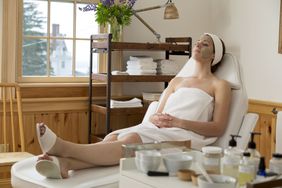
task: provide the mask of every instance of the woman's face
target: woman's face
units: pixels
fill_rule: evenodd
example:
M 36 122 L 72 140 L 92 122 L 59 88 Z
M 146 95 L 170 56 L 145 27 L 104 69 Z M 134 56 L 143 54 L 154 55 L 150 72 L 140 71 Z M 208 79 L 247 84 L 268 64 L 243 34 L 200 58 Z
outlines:
M 202 35 L 198 41 L 196 43 L 193 48 L 193 54 L 192 54 L 195 60 L 199 60 L 200 61 L 202 60 L 211 62 L 214 57 L 214 51 L 213 42 L 211 37 L 207 35 Z

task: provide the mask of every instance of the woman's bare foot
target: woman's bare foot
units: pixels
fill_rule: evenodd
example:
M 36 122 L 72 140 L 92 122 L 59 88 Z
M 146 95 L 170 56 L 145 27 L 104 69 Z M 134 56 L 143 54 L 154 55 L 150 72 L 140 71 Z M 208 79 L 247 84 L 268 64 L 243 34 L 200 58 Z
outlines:
M 68 178 L 68 173 L 69 169 L 67 168 L 67 164 L 62 158 L 58 157 L 56 158 L 59 160 L 59 164 L 61 173 L 61 176 L 64 178 Z M 41 156 L 39 156 L 37 161 L 43 160 L 47 160 L 52 161 L 54 160 L 46 153 Z

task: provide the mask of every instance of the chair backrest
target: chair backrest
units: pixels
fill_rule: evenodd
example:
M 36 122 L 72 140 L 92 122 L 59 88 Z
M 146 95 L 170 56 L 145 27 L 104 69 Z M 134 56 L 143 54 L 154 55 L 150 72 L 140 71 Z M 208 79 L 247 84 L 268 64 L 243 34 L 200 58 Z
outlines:
M 219 137 L 213 145 L 216 145 L 225 148 L 228 146 L 228 142 L 230 138 L 230 134 L 238 134 L 245 115 L 247 113 L 248 105 L 248 100 L 245 88 L 242 79 L 242 75 L 239 64 L 234 56 L 230 53 L 225 53 L 221 64 L 218 68 L 215 73 L 216 76 L 229 82 L 232 89 L 232 97 L 231 102 L 230 113 L 227 127 L 223 136 Z M 184 66 L 181 71 L 176 76 L 187 76 L 191 75 L 194 71 L 195 60 L 191 58 Z
M 0 126 L 0 143 L 1 145 L 0 152 L 15 152 L 19 151 L 24 152 L 25 150 L 25 143 L 23 126 L 22 107 L 21 95 L 20 88 L 17 84 L 13 83 L 0 83 L 1 106 L 0 110 L 1 114 L 0 119 L 1 117 Z
M 228 141 L 230 140 L 230 134 L 239 134 L 240 129 L 244 119 L 245 114 L 247 113 L 248 107 L 248 100 L 245 87 L 244 86 L 242 79 L 242 75 L 241 70 L 239 64 L 236 59 L 232 54 L 228 53 L 227 52 L 224 56 L 222 64 L 218 69 L 215 74 L 219 78 L 227 80 L 231 85 L 232 89 L 232 95 L 230 111 L 229 119 L 227 127 L 223 136 L 219 137 L 215 144 L 225 149 L 228 145 Z M 249 132 L 252 130 L 247 130 L 245 131 Z

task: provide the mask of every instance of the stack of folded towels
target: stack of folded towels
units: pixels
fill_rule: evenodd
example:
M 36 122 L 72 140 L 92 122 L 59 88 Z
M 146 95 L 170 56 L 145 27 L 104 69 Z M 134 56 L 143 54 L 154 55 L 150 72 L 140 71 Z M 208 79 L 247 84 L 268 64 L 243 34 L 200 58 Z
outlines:
M 137 107 L 141 107 L 143 106 L 142 103 L 141 99 L 135 98 L 132 99 L 127 101 L 121 101 L 111 100 L 110 102 L 111 108 L 128 108 Z
M 161 59 L 156 61 L 157 63 L 157 73 L 160 74 L 175 75 L 181 70 L 182 66 L 171 60 L 163 59 Z
M 156 74 L 157 72 L 156 70 L 157 66 L 156 62 L 154 62 L 152 57 L 146 56 L 130 56 L 129 60 L 127 62 L 127 68 L 126 72 L 131 75 L 149 75 Z

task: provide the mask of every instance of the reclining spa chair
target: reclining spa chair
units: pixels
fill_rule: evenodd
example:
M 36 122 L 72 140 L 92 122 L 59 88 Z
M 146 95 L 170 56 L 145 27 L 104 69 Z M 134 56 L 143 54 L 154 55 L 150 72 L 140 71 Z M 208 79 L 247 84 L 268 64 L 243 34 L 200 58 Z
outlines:
M 27 188 L 40 187 L 68 188 L 71 187 L 81 188 L 98 187 L 118 187 L 119 173 L 119 166 L 111 167 L 106 167 L 86 169 L 73 172 L 69 178 L 61 180 L 47 179 L 36 172 L 35 165 L 37 157 L 35 156 L 15 164 L 12 168 L 12 183 L 13 187 Z M 258 117 L 254 114 L 246 114 L 248 105 L 247 95 L 241 79 L 241 75 L 239 65 L 234 57 L 230 54 L 226 54 L 224 57 L 224 61 L 217 71 L 217 75 L 221 78 L 225 79 L 231 83 L 232 87 L 232 98 L 231 111 L 227 131 L 220 139 L 214 144 L 226 148 L 228 143 L 230 134 L 239 134 L 243 137 L 239 139 L 239 147 L 245 148 L 247 141 L 249 138 L 249 133 L 254 127 Z M 186 75 L 190 75 L 193 68 L 192 58 L 183 68 L 178 75 L 179 76 L 184 73 Z M 149 107 L 144 117 L 143 121 L 145 121 L 150 115 L 156 111 L 158 104 L 157 102 L 153 102 Z

